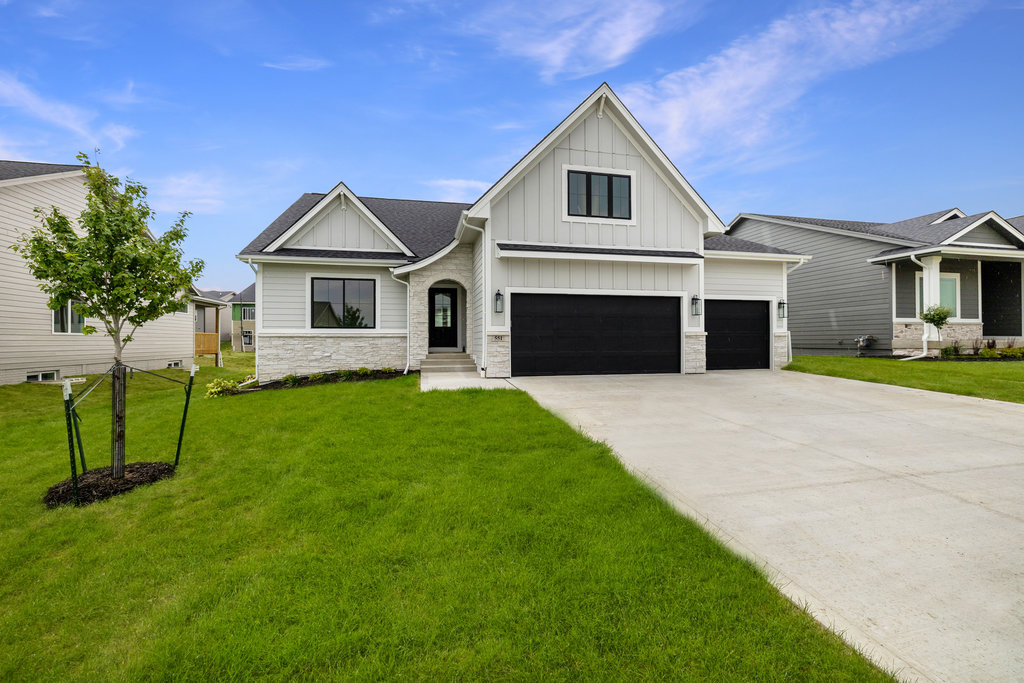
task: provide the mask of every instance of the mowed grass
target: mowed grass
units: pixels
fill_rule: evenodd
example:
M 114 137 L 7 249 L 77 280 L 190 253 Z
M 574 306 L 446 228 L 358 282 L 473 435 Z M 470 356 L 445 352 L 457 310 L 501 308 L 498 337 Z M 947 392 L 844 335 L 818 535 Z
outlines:
M 977 397 L 1024 403 L 1024 362 L 936 361 L 903 361 L 891 359 L 824 356 L 798 356 L 784 369 L 801 372 L 860 380 Z
M 605 446 L 587 440 L 518 391 L 418 392 L 416 378 L 329 385 L 212 399 L 194 399 L 181 466 L 173 478 L 88 507 L 44 510 L 40 497 L 48 486 L 69 475 L 59 388 L 27 385 L 0 387 L 0 501 L 0 679 L 363 679 L 872 680 L 889 678 L 775 591 L 756 568 L 732 555 L 625 472 Z M 128 386 L 128 460 L 172 459 L 183 394 L 180 386 L 138 373 Z M 108 465 L 109 390 L 104 386 L 82 406 L 89 464 Z M 202 367 L 198 384 L 238 371 Z

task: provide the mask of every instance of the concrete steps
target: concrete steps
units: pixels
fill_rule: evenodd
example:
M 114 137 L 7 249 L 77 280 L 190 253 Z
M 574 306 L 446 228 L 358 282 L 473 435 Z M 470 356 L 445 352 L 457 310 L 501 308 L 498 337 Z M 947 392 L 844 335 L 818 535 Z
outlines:
M 468 354 L 464 353 L 430 353 L 421 363 L 421 374 L 430 373 L 448 373 L 452 372 L 463 373 L 467 372 L 477 374 L 477 369 L 476 364 Z

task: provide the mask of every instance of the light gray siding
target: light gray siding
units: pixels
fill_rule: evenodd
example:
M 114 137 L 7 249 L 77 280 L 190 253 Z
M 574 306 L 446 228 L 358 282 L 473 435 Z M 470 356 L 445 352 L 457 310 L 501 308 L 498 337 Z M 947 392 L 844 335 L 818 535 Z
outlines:
M 811 260 L 789 275 L 787 298 L 789 313 L 788 325 L 795 351 L 815 354 L 846 353 L 856 351 L 855 337 L 868 334 L 876 336 L 875 351 L 891 350 L 892 334 L 891 278 L 889 266 L 867 264 L 867 259 L 886 249 L 896 246 L 889 243 L 783 225 L 755 219 L 743 219 L 730 231 L 730 235 L 813 256 Z
M 62 376 L 105 371 L 113 361 L 113 343 L 104 335 L 54 334 L 52 330 L 52 313 L 47 306 L 47 296 L 39 290 L 22 257 L 8 248 L 20 234 L 39 223 L 33 212 L 34 207 L 57 206 L 74 220 L 85 207 L 86 190 L 81 176 L 48 179 L 0 187 L 0 383 L 21 382 L 29 372 L 58 370 Z M 124 362 L 148 369 L 163 367 L 170 361 L 180 361 L 186 367 L 190 366 L 194 345 L 194 312 L 191 304 L 187 313 L 170 314 L 148 324 L 136 332 L 134 340 L 125 347 Z M 87 320 L 87 324 L 98 325 L 97 321 Z
M 400 249 L 388 239 L 375 227 L 353 205 L 344 206 L 336 199 L 333 205 L 318 218 L 285 243 L 284 247 L 300 247 L 324 249 L 373 250 L 380 251 L 400 251 Z
M 487 295 L 484 270 L 485 262 L 485 246 L 487 241 L 482 234 L 473 246 L 472 295 L 471 294 L 472 307 L 471 314 L 473 322 L 472 328 L 474 338 L 469 346 L 471 351 L 471 355 L 479 366 L 483 364 L 482 354 L 484 331 L 484 319 L 485 307 L 489 299 Z
M 302 330 L 307 329 L 307 310 L 310 306 L 308 295 L 309 282 L 312 277 L 373 278 L 377 280 L 377 291 L 379 314 L 377 328 L 385 330 L 406 330 L 406 287 L 392 279 L 387 267 L 350 267 L 265 263 L 260 266 L 262 270 L 262 300 L 258 304 L 262 308 L 257 314 L 262 329 L 270 331 L 277 329 Z
M 664 178 L 647 162 L 610 113 L 600 118 L 593 112 L 561 138 L 552 150 L 543 156 L 499 197 L 491 204 L 490 239 L 528 242 L 699 250 L 702 232 L 698 218 L 702 213 L 678 195 Z M 634 213 L 630 222 L 576 217 L 565 221 L 566 206 L 565 165 L 635 172 L 632 185 Z
M 965 234 L 953 243 L 983 244 L 1001 246 L 1016 246 L 1016 244 L 1005 236 L 996 228 L 990 222 L 986 222 Z
M 959 319 L 970 320 L 980 319 L 978 261 L 974 260 L 944 258 L 940 263 L 940 273 L 958 273 L 960 277 L 960 304 Z M 911 262 L 897 262 L 896 267 L 895 297 L 896 301 L 896 317 L 903 319 L 917 319 L 917 299 L 916 278 L 921 269 Z

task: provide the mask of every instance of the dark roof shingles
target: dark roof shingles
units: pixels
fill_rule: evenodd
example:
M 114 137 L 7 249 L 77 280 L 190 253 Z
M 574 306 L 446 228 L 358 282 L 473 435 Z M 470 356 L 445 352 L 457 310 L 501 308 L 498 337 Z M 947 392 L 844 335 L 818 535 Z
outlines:
M 20 161 L 0 160 L 0 181 L 55 174 L 82 170 L 82 165 L 71 165 Z
M 704 247 L 705 251 L 726 251 L 750 253 L 768 253 L 792 255 L 796 255 L 796 252 L 794 252 L 735 237 L 728 235 L 718 235 L 704 239 Z
M 230 299 L 228 303 L 255 303 L 255 282 L 254 282 Z

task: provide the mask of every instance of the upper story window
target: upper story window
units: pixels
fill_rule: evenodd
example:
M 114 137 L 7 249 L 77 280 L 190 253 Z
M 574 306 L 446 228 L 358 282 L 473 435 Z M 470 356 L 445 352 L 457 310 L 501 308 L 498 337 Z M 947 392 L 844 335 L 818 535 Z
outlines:
M 83 328 L 85 324 L 85 318 L 74 309 L 74 301 L 70 301 L 58 309 L 52 311 L 52 332 L 58 334 L 83 334 Z
M 375 299 L 375 279 L 327 278 L 312 278 L 311 327 L 316 328 L 374 328 L 376 304 Z
M 242 305 L 241 310 L 241 319 L 244 321 L 255 321 L 255 305 Z
M 579 216 L 622 219 L 631 219 L 631 176 L 606 173 L 589 172 L 570 170 L 568 174 L 568 215 Z

